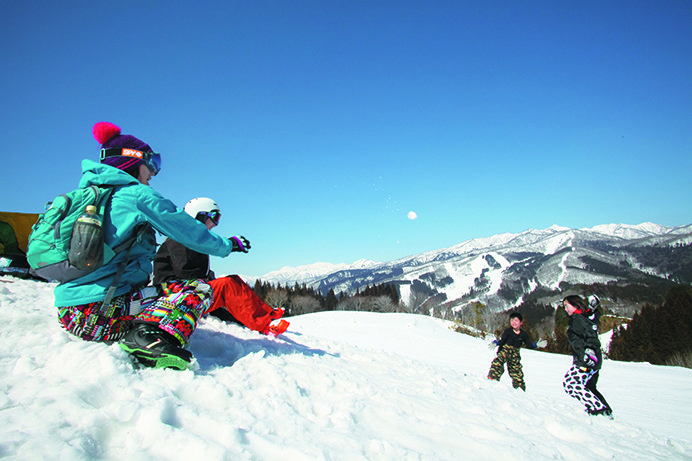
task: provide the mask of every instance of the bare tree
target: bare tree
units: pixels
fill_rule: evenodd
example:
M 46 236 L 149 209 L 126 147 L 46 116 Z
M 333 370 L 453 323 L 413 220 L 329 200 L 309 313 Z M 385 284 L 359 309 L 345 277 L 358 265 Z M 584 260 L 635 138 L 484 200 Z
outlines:
M 311 313 L 320 311 L 320 304 L 318 300 L 313 297 L 309 296 L 296 296 L 291 299 L 291 315 L 298 315 Z
M 408 303 L 406 303 L 404 311 L 411 314 L 420 313 L 423 308 L 425 303 L 429 297 L 428 295 L 423 293 L 419 291 L 411 290 L 409 297 Z
M 286 309 L 288 305 L 288 295 L 286 290 L 271 289 L 266 296 L 265 302 L 275 309 L 282 308 Z
M 375 312 L 381 312 L 386 313 L 395 312 L 397 307 L 392 300 L 390 296 L 386 295 L 374 297 L 371 299 L 372 305 L 371 310 Z
M 368 310 L 368 306 L 365 297 L 359 296 L 352 296 L 339 301 L 337 306 L 337 310 L 350 311 L 364 311 Z
M 489 318 L 487 307 L 484 303 L 479 302 L 475 301 L 468 306 L 468 310 L 470 315 L 467 317 L 470 321 L 472 327 L 479 331 L 486 331 L 487 325 Z

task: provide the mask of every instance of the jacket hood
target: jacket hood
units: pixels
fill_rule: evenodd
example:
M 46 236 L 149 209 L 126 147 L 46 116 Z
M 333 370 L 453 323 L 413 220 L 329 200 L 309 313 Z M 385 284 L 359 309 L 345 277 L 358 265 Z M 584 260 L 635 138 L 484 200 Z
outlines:
M 129 174 L 119 169 L 109 165 L 99 163 L 91 160 L 86 159 L 82 161 L 82 177 L 80 180 L 79 187 L 87 187 L 93 185 L 100 186 L 104 185 L 115 186 L 122 186 L 132 184 L 141 184 L 138 180 Z

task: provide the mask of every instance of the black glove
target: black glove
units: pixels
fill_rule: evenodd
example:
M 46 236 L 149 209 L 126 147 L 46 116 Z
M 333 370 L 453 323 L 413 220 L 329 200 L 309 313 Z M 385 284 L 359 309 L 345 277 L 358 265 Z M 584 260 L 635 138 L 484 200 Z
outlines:
M 598 357 L 596 355 L 595 351 L 589 348 L 587 348 L 586 350 L 585 348 L 584 358 L 584 362 L 588 368 L 593 368 L 597 365 L 598 361 Z
M 245 237 L 241 236 L 239 237 L 235 236 L 230 238 L 233 245 L 232 252 L 239 252 L 248 253 L 251 247 L 249 241 Z

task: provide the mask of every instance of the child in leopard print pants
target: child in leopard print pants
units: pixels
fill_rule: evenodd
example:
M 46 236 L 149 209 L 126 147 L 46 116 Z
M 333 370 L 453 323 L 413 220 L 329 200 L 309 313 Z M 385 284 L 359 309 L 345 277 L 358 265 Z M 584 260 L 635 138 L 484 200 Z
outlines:
M 595 415 L 604 415 L 612 419 L 612 410 L 603 396 L 596 388 L 599 374 L 602 364 L 602 355 L 600 343 L 598 336 L 598 322 L 601 315 L 596 308 L 587 303 L 579 296 L 572 295 L 564 298 L 563 303 L 565 310 L 570 317 L 567 333 L 573 353 L 573 364 L 564 377 L 563 386 L 566 393 L 580 401 L 585 407 L 588 414 Z

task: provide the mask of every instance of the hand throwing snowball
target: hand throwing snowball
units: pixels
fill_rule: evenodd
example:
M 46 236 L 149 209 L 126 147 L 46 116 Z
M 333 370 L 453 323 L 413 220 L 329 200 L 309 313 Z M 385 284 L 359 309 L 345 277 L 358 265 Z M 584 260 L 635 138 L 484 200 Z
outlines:
M 268 305 L 237 275 L 216 278 L 214 272 L 210 270 L 209 255 L 190 249 L 168 237 L 158 250 L 154 264 L 154 284 L 165 286 L 170 283 L 179 283 L 185 280 L 203 279 L 213 290 L 213 301 L 207 312 L 226 320 L 236 320 L 252 330 L 275 336 L 285 332 L 290 323 L 285 320 L 276 321 L 284 314 L 284 309 L 273 309 Z M 221 217 L 221 211 L 216 201 L 205 197 L 199 197 L 189 201 L 184 208 L 185 212 L 206 226 L 209 231 L 217 226 Z M 233 251 L 246 253 L 251 249 L 250 242 L 243 236 L 237 237 L 230 237 L 233 247 Z

